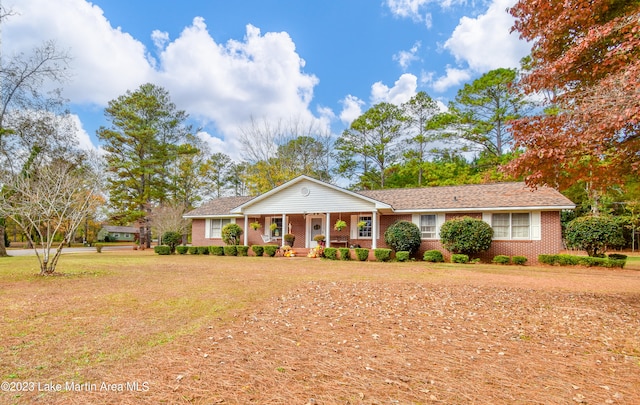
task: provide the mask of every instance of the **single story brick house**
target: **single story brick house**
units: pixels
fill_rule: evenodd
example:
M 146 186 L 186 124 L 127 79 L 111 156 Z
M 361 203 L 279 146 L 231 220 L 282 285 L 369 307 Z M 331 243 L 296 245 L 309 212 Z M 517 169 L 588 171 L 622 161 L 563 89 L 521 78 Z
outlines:
M 106 236 L 111 241 L 124 241 L 131 242 L 137 240 L 139 236 L 139 228 L 126 226 L 122 226 L 104 225 L 98 235 L 98 241 L 104 241 Z
M 494 228 L 494 240 L 489 251 L 479 256 L 483 260 L 490 260 L 497 254 L 526 256 L 531 262 L 536 262 L 538 254 L 555 254 L 563 248 L 559 212 L 576 208 L 572 202 L 554 189 L 543 187 L 533 190 L 521 182 L 404 189 L 371 190 L 355 192 L 305 176 L 300 176 L 257 197 L 226 197 L 215 199 L 186 214 L 185 218 L 192 219 L 192 244 L 200 246 L 223 245 L 220 231 L 227 223 L 236 223 L 244 229 L 243 240 L 244 245 L 265 244 L 284 244 L 283 234 L 295 234 L 294 248 L 312 248 L 318 244 L 313 237 L 319 234 L 325 235 L 326 245 L 335 247 L 357 245 L 371 249 L 385 247 L 384 233 L 388 226 L 399 220 L 409 220 L 419 226 L 422 234 L 420 253 L 432 249 L 437 249 L 448 255 L 441 245 L 439 238 L 439 229 L 444 222 L 453 218 L 468 216 L 484 220 Z M 345 221 L 346 227 L 338 231 L 334 229 L 337 220 Z M 259 224 L 259 229 L 253 229 L 252 224 Z

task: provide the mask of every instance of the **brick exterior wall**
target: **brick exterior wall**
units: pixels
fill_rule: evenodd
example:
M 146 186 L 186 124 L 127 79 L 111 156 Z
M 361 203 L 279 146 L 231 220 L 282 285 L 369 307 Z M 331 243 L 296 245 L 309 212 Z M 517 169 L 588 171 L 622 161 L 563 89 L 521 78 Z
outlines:
M 541 213 L 541 240 L 494 240 L 489 250 L 477 256 L 484 262 L 490 262 L 496 255 L 519 256 L 524 256 L 528 258 L 528 263 L 533 264 L 537 263 L 537 257 L 541 254 L 555 254 L 563 249 L 560 220 L 560 215 L 558 211 Z M 205 219 L 193 219 L 192 224 L 192 246 L 225 245 L 221 239 L 205 239 Z M 346 237 L 350 245 L 358 245 L 364 248 L 372 248 L 372 239 L 350 239 L 351 215 L 368 215 L 361 213 L 343 213 L 341 218 L 347 222 L 347 228 L 341 231 L 330 230 L 331 239 L 337 236 Z M 289 215 L 288 219 L 295 237 L 294 248 L 304 248 L 306 235 L 306 221 L 304 215 Z M 377 248 L 388 248 L 384 241 L 384 232 L 390 225 L 399 220 L 411 221 L 413 217 L 409 214 L 404 215 L 385 215 L 379 217 L 380 237 L 377 241 Z M 450 259 L 451 254 L 443 248 L 439 240 L 423 240 L 416 257 L 420 259 L 425 251 L 435 249 L 442 251 L 447 261 Z M 264 232 L 262 228 L 255 230 L 248 227 L 248 245 L 260 244 L 264 244 L 261 237 Z M 445 216 L 446 220 L 466 216 L 482 219 L 482 213 L 466 213 L 462 214 L 450 213 Z M 332 226 L 339 217 L 333 213 L 331 220 Z M 236 219 L 239 226 L 244 227 L 243 219 Z M 264 224 L 264 218 L 259 218 L 260 223 Z M 254 221 L 258 218 L 251 218 L 250 222 Z M 373 258 L 372 251 L 369 258 Z M 340 247 L 337 243 L 335 247 Z

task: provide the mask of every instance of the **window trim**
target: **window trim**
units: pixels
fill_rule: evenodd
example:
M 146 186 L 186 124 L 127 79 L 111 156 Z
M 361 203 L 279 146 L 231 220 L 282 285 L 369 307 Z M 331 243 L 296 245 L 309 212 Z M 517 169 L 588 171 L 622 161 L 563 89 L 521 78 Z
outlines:
M 496 215 L 508 215 L 508 235 L 506 236 L 496 237 L 494 233 L 493 240 L 533 240 L 533 234 L 534 220 L 532 212 L 513 211 L 515 212 L 508 212 L 492 213 L 491 216 L 490 226 L 491 226 L 495 234 L 495 229 L 494 220 Z M 514 236 L 514 228 L 513 215 L 527 215 L 528 222 L 527 229 L 527 235 L 522 237 L 518 237 Z
M 418 217 L 418 224 L 417 224 L 420 230 L 421 238 L 423 240 L 435 240 L 439 239 L 438 219 L 438 215 L 436 214 L 419 214 Z M 429 217 L 433 217 L 434 222 L 432 226 L 434 227 L 433 233 L 433 237 L 425 237 L 422 228 L 422 218 L 427 216 Z M 430 226 L 432 225 L 427 225 Z

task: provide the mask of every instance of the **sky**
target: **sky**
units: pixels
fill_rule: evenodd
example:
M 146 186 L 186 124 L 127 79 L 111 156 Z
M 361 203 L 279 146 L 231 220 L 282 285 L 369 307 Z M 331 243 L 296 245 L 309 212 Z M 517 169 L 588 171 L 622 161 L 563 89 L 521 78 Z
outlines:
M 6 59 L 20 52 L 27 54 L 47 40 L 55 40 L 57 47 L 72 56 L 70 79 L 61 86 L 79 130 L 79 143 L 85 149 L 100 149 L 95 130 L 110 123 L 103 113 L 109 101 L 136 89 L 145 83 L 153 83 L 167 90 L 178 109 L 185 111 L 201 139 L 207 142 L 212 152 L 222 152 L 237 160 L 242 159 L 238 135 L 253 120 L 269 122 L 292 119 L 316 124 L 338 136 L 356 118 L 378 102 L 404 103 L 421 90 L 446 105 L 460 88 L 492 69 L 518 67 L 520 59 L 529 53 L 531 46 L 510 32 L 513 21 L 507 10 L 516 0 L 96 0 L 0 0 L 5 8 L 15 13 L 0 26 L 2 57 Z

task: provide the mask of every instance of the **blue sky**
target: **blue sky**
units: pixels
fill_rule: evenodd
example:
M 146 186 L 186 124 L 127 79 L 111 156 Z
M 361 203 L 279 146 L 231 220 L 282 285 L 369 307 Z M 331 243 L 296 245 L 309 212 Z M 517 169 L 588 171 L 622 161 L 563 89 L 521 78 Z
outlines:
M 528 45 L 509 32 L 513 21 L 506 11 L 516 0 L 236 0 L 129 1 L 119 0 L 3 0 L 3 5 L 18 12 L 2 26 L 2 53 L 5 58 L 16 52 L 28 52 L 43 41 L 52 39 L 72 56 L 72 77 L 63 87 L 79 127 L 80 144 L 88 148 L 100 147 L 94 132 L 102 125 L 107 125 L 103 112 L 108 102 L 148 81 L 167 89 L 176 105 L 187 112 L 213 152 L 224 152 L 239 160 L 238 134 L 251 118 L 270 121 L 296 119 L 313 122 L 338 135 L 350 122 L 376 102 L 402 103 L 421 90 L 446 104 L 462 85 L 497 67 L 517 67 L 519 59 L 528 53 Z

